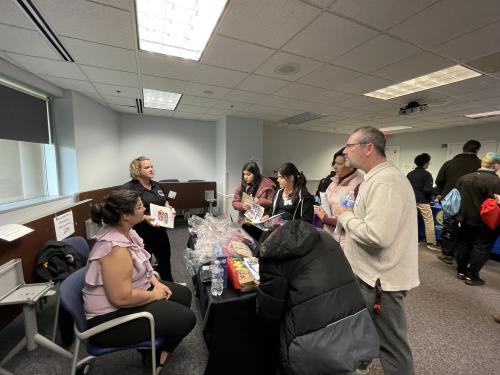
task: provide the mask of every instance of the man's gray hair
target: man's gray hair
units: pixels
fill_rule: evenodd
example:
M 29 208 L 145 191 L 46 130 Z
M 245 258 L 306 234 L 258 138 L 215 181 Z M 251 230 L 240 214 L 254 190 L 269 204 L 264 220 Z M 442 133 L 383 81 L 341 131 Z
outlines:
M 384 157 L 386 157 L 385 150 L 386 142 L 386 138 L 383 132 L 376 128 L 371 126 L 362 127 L 358 128 L 353 132 L 355 133 L 359 132 L 360 134 L 358 139 L 359 143 L 366 143 L 366 144 L 370 143 L 374 146 L 378 153 Z

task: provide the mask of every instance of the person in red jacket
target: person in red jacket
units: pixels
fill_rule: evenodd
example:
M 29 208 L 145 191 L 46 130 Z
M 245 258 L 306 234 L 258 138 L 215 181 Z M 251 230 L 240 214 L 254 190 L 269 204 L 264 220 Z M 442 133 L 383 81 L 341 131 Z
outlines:
M 271 207 L 275 191 L 275 184 L 267 177 L 261 175 L 258 165 L 254 162 L 247 162 L 242 169 L 242 176 L 240 184 L 236 187 L 232 204 L 235 210 L 239 211 L 238 223 L 242 224 L 245 218 L 244 213 L 251 207 L 242 203 L 242 196 L 243 192 L 249 195 L 255 203 L 265 208 L 266 210 Z

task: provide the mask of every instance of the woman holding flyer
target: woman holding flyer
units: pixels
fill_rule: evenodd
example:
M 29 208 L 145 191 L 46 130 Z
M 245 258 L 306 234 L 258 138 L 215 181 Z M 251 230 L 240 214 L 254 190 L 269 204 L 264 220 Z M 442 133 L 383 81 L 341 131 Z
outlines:
M 261 175 L 258 165 L 254 162 L 247 162 L 243 167 L 241 181 L 236 188 L 232 204 L 234 209 L 239 211 L 238 222 L 241 225 L 245 219 L 245 213 L 250 210 L 250 211 L 255 213 L 256 219 L 260 219 L 258 216 L 260 215 L 272 205 L 272 201 L 274 194 L 275 184 L 267 177 Z M 260 211 L 258 206 L 263 207 Z
M 325 224 L 324 229 L 332 235 L 340 244 L 343 249 L 345 232 L 341 227 L 337 227 L 337 216 L 347 210 L 352 209 L 354 202 L 348 202 L 350 193 L 351 199 L 355 199 L 361 183 L 364 177 L 357 169 L 350 167 L 345 164 L 345 159 L 343 155 L 344 147 L 334 154 L 334 170 L 337 174 L 332 178 L 332 182 L 326 190 L 327 206 L 331 210 L 328 214 L 322 207 L 325 202 L 320 202 L 323 204 L 315 209 L 317 215 Z
M 166 229 L 158 224 L 154 219 L 150 212 L 151 204 L 159 206 L 165 206 L 171 208 L 167 200 L 168 192 L 157 182 L 152 180 L 154 176 L 154 170 L 150 159 L 145 156 L 140 156 L 130 162 L 130 176 L 133 179 L 122 186 L 123 189 L 132 190 L 138 192 L 145 207 L 144 221 L 137 224 L 133 228 L 143 240 L 145 249 L 154 255 L 158 261 L 158 271 L 162 280 L 173 281 L 170 262 L 171 252 L 170 243 Z

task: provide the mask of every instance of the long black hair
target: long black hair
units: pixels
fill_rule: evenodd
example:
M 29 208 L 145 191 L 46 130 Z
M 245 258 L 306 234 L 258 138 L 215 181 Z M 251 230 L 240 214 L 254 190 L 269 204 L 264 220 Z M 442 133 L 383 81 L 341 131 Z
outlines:
M 302 171 L 299 172 L 297 168 L 293 163 L 287 162 L 280 166 L 280 168 L 276 171 L 282 176 L 288 178 L 293 175 L 293 189 L 290 197 L 294 203 L 296 199 L 297 199 L 299 195 L 299 191 L 303 190 L 301 191 L 308 193 L 306 185 L 307 181 L 305 176 Z
M 102 203 L 92 205 L 91 210 L 91 220 L 99 224 L 104 223 L 110 225 L 117 225 L 119 222 L 123 214 L 133 214 L 139 198 L 139 193 L 131 190 L 120 190 L 111 192 L 108 196 L 104 197 Z
M 247 188 L 250 187 L 250 194 L 254 197 L 256 193 L 262 180 L 262 176 L 259 168 L 256 162 L 248 162 L 243 165 L 242 170 L 241 185 L 240 194 L 240 198 L 243 192 L 247 192 Z M 254 175 L 253 184 L 246 184 L 243 173 L 244 171 L 248 171 Z

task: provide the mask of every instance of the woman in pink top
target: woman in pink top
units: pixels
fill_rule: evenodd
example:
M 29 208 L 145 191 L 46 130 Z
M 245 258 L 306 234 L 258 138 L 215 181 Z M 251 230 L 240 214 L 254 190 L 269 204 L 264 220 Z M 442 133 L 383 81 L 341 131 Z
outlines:
M 322 207 L 316 208 L 316 214 L 325 224 L 323 229 L 330 233 L 340 244 L 342 248 L 344 247 L 345 232 L 341 227 L 337 228 L 337 217 L 342 213 L 352 208 L 347 207 L 345 203 L 345 197 L 350 192 L 356 197 L 359 189 L 359 185 L 363 182 L 364 177 L 358 170 L 345 164 L 345 159 L 343 155 L 344 147 L 334 155 L 334 169 L 336 173 L 326 191 L 328 201 L 332 215 L 328 216 Z
M 155 335 L 167 338 L 159 358 L 158 374 L 166 361 L 167 356 L 194 327 L 196 319 L 190 308 L 191 294 L 188 288 L 172 282 L 160 281 L 154 276 L 149 254 L 144 248 L 142 240 L 132 228 L 144 219 L 144 207 L 137 192 L 129 190 L 120 190 L 112 193 L 99 204 L 93 206 L 91 215 L 94 222 L 107 224 L 97 235 L 97 241 L 89 256 L 83 292 L 84 305 L 89 328 L 115 318 L 143 311 L 151 312 L 155 320 Z M 90 338 L 96 345 L 114 347 L 131 345 L 149 340 L 149 321 L 140 318 L 113 328 Z

